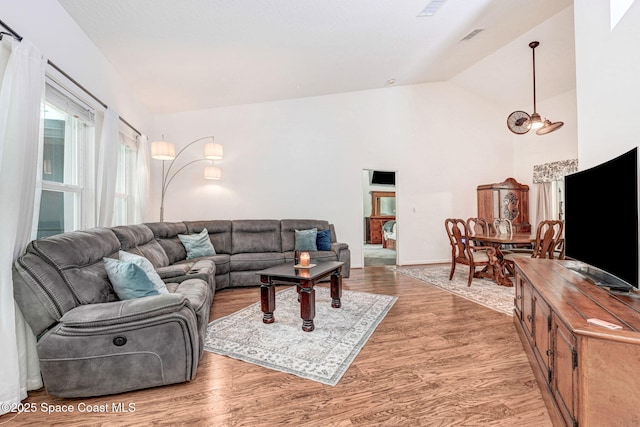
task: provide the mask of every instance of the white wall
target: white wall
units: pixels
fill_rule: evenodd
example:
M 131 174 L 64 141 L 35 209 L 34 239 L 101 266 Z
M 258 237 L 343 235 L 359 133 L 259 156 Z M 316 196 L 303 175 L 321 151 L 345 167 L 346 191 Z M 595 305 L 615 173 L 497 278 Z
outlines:
M 138 101 L 131 88 L 112 67 L 88 37 L 72 19 L 57 1 L 21 0 L 0 0 L 0 19 L 24 38 L 28 39 L 51 61 L 114 110 L 142 133 L 152 134 L 152 116 L 149 110 Z
M 310 218 L 327 219 L 335 224 L 339 239 L 350 244 L 354 268 L 361 266 L 363 229 L 362 169 L 397 170 L 399 241 L 398 253 L 400 265 L 448 260 L 449 248 L 443 224 L 446 217 L 470 217 L 476 213 L 476 188 L 479 183 L 496 182 L 512 174 L 512 146 L 508 130 L 493 123 L 503 123 L 502 114 L 491 105 L 466 91 L 447 83 L 438 83 L 390 88 L 157 116 L 155 124 L 157 135 L 182 146 L 202 136 L 213 134 L 225 149 L 225 159 L 218 162 L 224 173 L 223 181 L 206 181 L 202 179 L 202 168 L 194 164 L 177 176 L 168 191 L 165 206 L 165 220 L 197 219 L 286 218 Z M 154 185 L 159 187 L 160 162 L 156 161 L 154 168 Z M 200 147 L 192 147 L 184 160 L 200 156 Z
M 563 127 L 549 134 L 540 136 L 531 131 L 523 135 L 516 135 L 509 132 L 513 147 L 513 177 L 519 182 L 529 186 L 529 221 L 536 227 L 537 187 L 533 183 L 533 165 L 578 158 L 577 114 L 574 70 L 558 70 L 558 64 L 574 64 L 571 59 L 574 55 L 574 18 L 573 7 L 569 7 L 560 12 L 459 74 L 452 81 L 495 103 L 502 111 L 503 116 L 500 125 L 506 126 L 506 118 L 512 111 L 521 110 L 533 113 L 532 80 L 532 52 L 528 44 L 535 40 L 540 41 L 540 46 L 536 49 L 537 99 L 537 112 L 553 121 L 564 121 Z M 513 73 L 514 67 L 504 67 L 505 62 L 515 62 L 521 64 L 521 72 Z M 495 86 L 490 83 L 494 78 L 502 82 L 503 91 L 495 92 Z M 569 60 L 557 60 L 561 57 L 569 55 Z M 484 79 L 480 76 L 492 76 L 492 79 Z
M 584 169 L 615 157 L 640 144 L 640 56 L 639 52 L 640 40 L 640 0 L 634 2 L 615 28 L 611 29 L 610 23 L 609 0 L 592 0 L 588 2 L 575 2 L 576 65 L 577 69 L 576 78 L 577 100 L 579 168 Z

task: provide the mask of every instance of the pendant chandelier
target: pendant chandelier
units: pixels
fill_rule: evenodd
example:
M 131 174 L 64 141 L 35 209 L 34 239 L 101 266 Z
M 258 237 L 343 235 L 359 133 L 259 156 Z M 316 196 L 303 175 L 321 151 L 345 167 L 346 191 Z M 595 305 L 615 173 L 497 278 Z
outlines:
M 544 135 L 552 132 L 563 126 L 564 122 L 552 122 L 548 119 L 542 120 L 541 116 L 537 113 L 536 106 L 536 85 L 535 54 L 535 48 L 539 46 L 539 41 L 533 41 L 528 45 L 532 49 L 533 69 L 533 113 L 530 115 L 523 111 L 515 111 L 508 116 L 507 121 L 508 128 L 514 133 L 519 134 L 524 134 L 531 130 L 535 130 L 537 135 Z

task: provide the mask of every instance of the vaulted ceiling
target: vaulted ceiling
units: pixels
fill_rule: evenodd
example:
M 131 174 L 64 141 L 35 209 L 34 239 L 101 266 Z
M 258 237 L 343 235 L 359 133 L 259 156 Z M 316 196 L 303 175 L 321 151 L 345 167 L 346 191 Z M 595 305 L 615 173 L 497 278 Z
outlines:
M 431 0 L 76 0 L 58 0 L 153 113 L 166 113 L 387 87 L 391 85 L 405 85 L 450 80 L 572 4 L 572 0 L 440 0 L 441 6 L 434 16 L 418 16 Z M 518 59 L 504 58 L 503 67 L 515 67 L 514 76 L 529 70 L 530 53 L 525 43 Z M 554 75 L 540 76 L 540 86 L 564 79 L 562 73 L 574 73 L 560 62 L 565 59 L 560 56 L 554 59 Z M 476 30 L 482 30 L 467 41 L 463 38 Z M 495 81 L 497 87 L 505 81 Z M 502 76 L 510 74 L 501 69 Z M 489 94 L 493 89 L 485 87 Z

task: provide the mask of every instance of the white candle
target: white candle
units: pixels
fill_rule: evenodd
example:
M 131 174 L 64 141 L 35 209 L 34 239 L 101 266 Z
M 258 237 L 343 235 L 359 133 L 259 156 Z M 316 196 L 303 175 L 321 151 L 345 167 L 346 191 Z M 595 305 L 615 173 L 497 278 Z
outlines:
M 308 252 L 302 252 L 300 255 L 300 265 L 303 266 L 309 266 L 310 262 L 310 256 Z

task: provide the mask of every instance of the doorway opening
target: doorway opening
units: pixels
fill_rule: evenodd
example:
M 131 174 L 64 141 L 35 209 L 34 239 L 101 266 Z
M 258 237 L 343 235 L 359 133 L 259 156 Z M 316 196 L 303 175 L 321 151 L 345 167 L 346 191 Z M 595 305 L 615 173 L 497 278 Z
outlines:
M 364 225 L 363 250 L 364 266 L 397 265 L 397 232 L 398 226 L 396 216 L 396 172 L 367 169 L 364 169 L 362 175 Z

